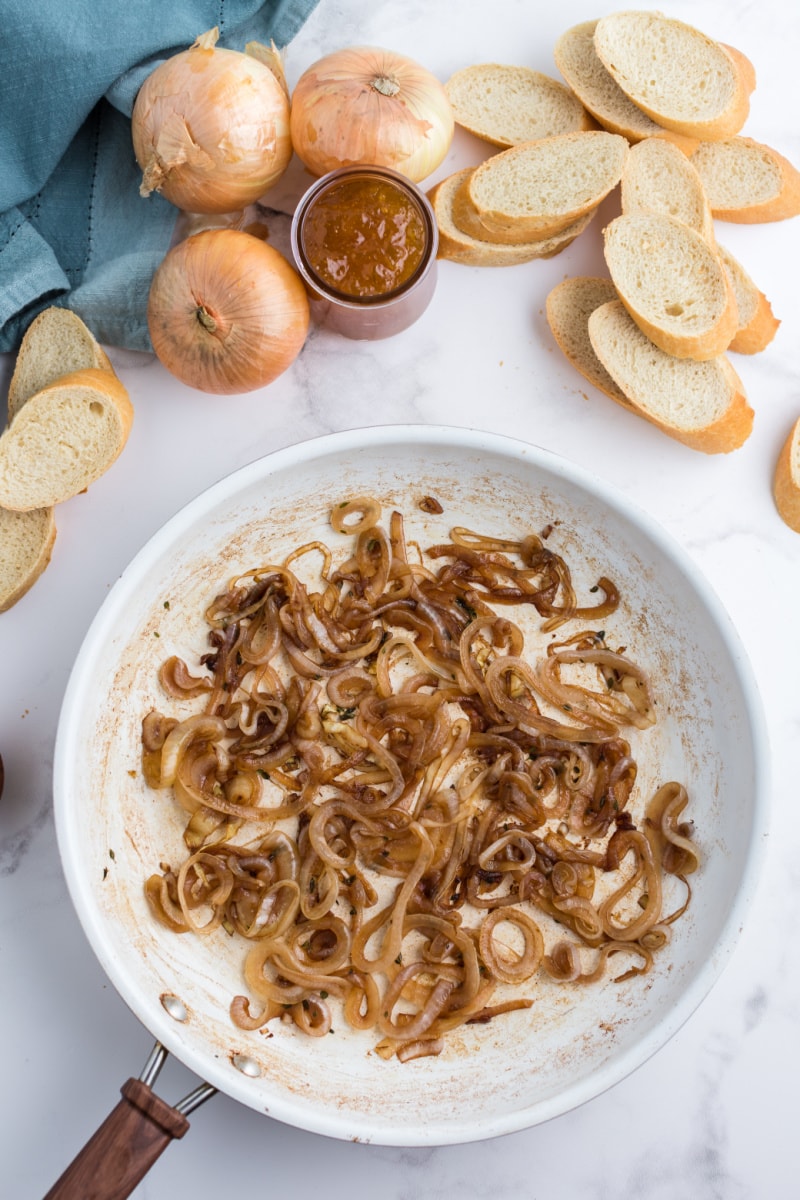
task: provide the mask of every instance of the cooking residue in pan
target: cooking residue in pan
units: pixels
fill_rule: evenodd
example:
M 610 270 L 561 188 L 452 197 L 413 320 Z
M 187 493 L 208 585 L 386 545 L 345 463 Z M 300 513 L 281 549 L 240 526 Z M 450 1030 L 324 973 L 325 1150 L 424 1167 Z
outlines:
M 603 625 L 620 603 L 615 585 L 603 577 L 590 589 L 595 605 L 579 604 L 566 561 L 534 534 L 500 539 L 458 527 L 423 553 L 406 539 L 402 514 L 395 510 L 383 524 L 378 502 L 363 496 L 337 506 L 330 518 L 335 532 L 350 536 L 349 556 L 337 562 L 327 545 L 315 541 L 298 547 L 282 564 L 260 566 L 235 579 L 206 609 L 209 647 L 193 670 L 175 655 L 163 663 L 159 679 L 169 698 L 196 699 L 199 711 L 182 720 L 153 710 L 143 720 L 143 763 L 148 784 L 168 791 L 186 812 L 186 857 L 147 879 L 146 894 L 157 920 L 177 933 L 241 937 L 245 993 L 231 999 L 232 1022 L 253 1031 L 280 1017 L 313 1037 L 331 1032 L 334 1011 L 353 1028 L 373 1031 L 379 1055 L 405 1060 L 440 1053 L 449 1030 L 533 1005 L 538 977 L 571 986 L 593 984 L 614 969 L 620 982 L 646 973 L 690 900 L 688 877 L 699 865 L 682 784 L 666 781 L 645 801 L 637 800 L 637 766 L 628 737 L 646 734 L 657 718 L 648 678 L 623 649 L 612 649 Z M 533 655 L 512 613 L 537 613 L 540 645 Z M 300 581 L 310 555 L 322 560 L 315 585 Z M 668 876 L 685 884 L 678 908 L 671 906 Z

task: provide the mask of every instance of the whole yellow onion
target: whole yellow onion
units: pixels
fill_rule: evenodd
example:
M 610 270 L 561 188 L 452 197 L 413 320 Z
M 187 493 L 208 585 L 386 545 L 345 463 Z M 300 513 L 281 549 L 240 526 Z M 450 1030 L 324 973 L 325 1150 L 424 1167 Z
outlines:
M 155 272 L 151 286 L 147 314 L 148 326 L 155 353 L 165 367 L 187 385 L 209 393 L 245 393 L 269 384 L 290 366 L 302 349 L 309 329 L 309 306 L 306 291 L 298 273 L 278 251 L 247 232 L 227 228 L 208 230 L 193 235 L 173 246 Z
M 290 131 L 295 153 L 316 176 L 347 165 L 377 165 L 392 168 L 416 183 L 430 175 L 443 160 L 451 144 L 454 131 L 454 120 L 450 103 L 441 82 L 425 68 L 406 56 L 375 47 L 353 47 L 330 53 L 308 68 L 301 76 L 292 94 Z
M 240 210 L 259 198 L 284 173 L 292 154 L 289 126 L 289 102 L 277 53 L 253 42 L 244 53 L 216 47 L 218 32 L 216 28 L 200 36 L 190 48 L 173 56 L 154 69 L 139 90 L 132 114 L 132 134 L 135 157 L 143 172 L 141 195 L 157 191 L 179 208 L 196 213 L 226 213 Z

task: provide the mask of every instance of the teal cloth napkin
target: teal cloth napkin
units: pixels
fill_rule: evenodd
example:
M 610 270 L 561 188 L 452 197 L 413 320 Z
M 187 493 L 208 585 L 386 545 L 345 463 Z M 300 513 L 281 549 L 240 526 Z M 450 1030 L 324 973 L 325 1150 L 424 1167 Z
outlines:
M 3 68 L 0 72 L 0 352 L 14 351 L 32 318 L 50 304 L 63 304 L 78 314 L 102 343 L 139 350 L 151 350 L 145 308 L 152 274 L 170 246 L 178 211 L 156 193 L 145 199 L 138 194 L 141 175 L 132 150 L 130 116 L 139 86 L 158 62 L 189 46 L 199 34 L 217 25 L 220 46 L 241 50 L 250 39 L 286 47 L 319 0 L 69 0 L 0 0 L 0 45 Z

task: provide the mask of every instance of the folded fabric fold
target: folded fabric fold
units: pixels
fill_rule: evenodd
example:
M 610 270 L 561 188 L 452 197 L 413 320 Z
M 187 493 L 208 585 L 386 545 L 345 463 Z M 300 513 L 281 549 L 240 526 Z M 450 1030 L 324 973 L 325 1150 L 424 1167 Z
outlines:
M 4 337 L 0 349 L 11 349 L 17 344 L 29 322 L 36 314 L 39 305 L 56 302 L 69 291 L 69 280 L 60 265 L 52 248 L 18 208 L 13 208 L 0 215 L 0 316 L 0 324 Z
M 316 0 L 172 0 L 168 6 L 157 0 L 42 0 L 31 6 L 0 0 L 0 14 L 6 45 L 13 45 L 0 79 L 0 352 L 15 350 L 30 321 L 47 305 L 60 302 L 78 313 L 101 342 L 137 350 L 151 350 L 145 319 L 150 280 L 172 239 L 179 211 L 156 194 L 143 199 L 138 192 L 141 175 L 132 150 L 130 115 L 138 88 L 159 61 L 190 45 L 199 34 L 216 25 L 220 31 L 219 45 L 241 50 L 250 39 L 287 45 L 316 5 Z

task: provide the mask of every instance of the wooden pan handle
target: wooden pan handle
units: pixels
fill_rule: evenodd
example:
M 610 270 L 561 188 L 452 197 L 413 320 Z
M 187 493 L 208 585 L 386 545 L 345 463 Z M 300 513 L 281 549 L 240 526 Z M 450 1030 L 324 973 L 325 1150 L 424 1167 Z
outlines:
M 189 1126 L 186 1116 L 162 1100 L 142 1080 L 132 1078 L 120 1089 L 123 1097 L 46 1195 L 44 1200 L 126 1200 L 170 1142 L 184 1135 Z

